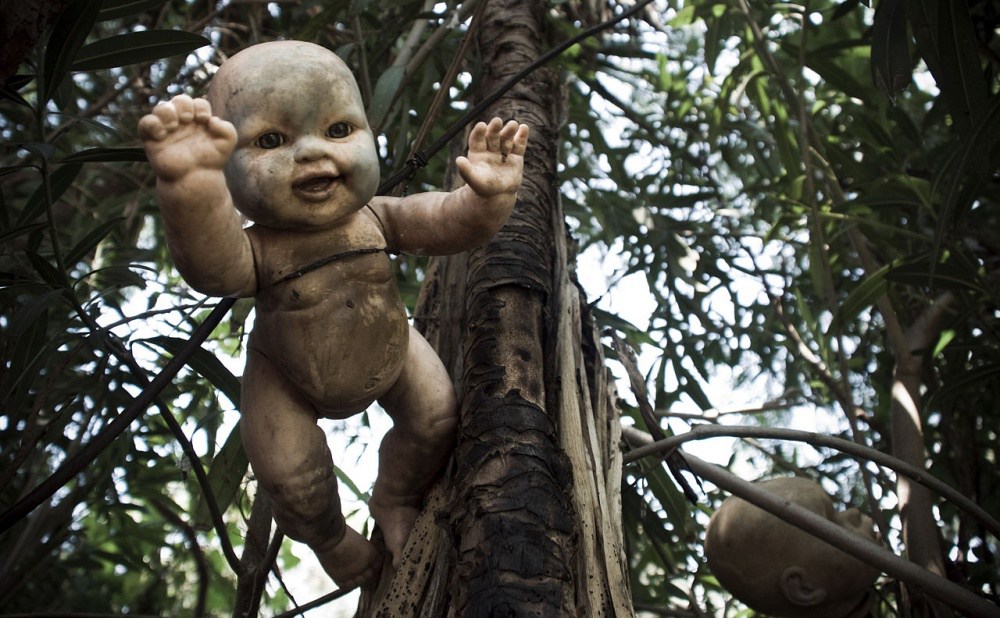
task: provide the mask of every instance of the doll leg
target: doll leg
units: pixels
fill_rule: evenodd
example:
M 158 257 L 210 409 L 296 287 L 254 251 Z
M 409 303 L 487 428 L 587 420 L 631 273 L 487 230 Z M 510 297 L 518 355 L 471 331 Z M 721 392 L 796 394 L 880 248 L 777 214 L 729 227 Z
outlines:
M 290 538 L 305 543 L 313 550 L 328 575 L 342 588 L 363 584 L 376 575 L 381 562 L 378 550 L 362 536 L 347 525 L 342 514 L 332 457 L 312 406 L 297 393 L 287 380 L 263 354 L 250 350 L 243 380 L 241 423 L 243 443 L 257 479 L 272 501 L 273 515 L 280 529 Z
M 451 454 L 458 422 L 458 406 L 451 380 L 438 356 L 422 336 L 411 327 L 406 361 L 398 381 L 379 402 L 392 418 L 393 426 L 381 443 L 379 455 L 379 470 L 369 507 L 373 517 L 383 532 L 386 546 L 392 555 L 394 565 L 398 566 L 402 551 L 419 512 L 424 494 Z

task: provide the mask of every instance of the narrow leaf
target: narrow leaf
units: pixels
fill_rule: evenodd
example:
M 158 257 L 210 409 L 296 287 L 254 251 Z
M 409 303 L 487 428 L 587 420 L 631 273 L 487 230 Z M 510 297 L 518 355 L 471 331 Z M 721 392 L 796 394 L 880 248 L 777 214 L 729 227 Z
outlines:
M 21 87 L 34 80 L 35 75 L 14 75 L 3 82 L 0 86 L 0 99 L 4 99 L 26 107 L 31 107 L 29 103 L 20 95 L 19 91 Z
M 114 229 L 119 226 L 125 217 L 119 217 L 103 223 L 87 233 L 64 257 L 64 262 L 67 266 L 71 266 L 87 255 Z
M 373 127 L 381 127 L 395 99 L 404 75 L 404 66 L 392 66 L 379 77 L 373 93 L 369 114 L 369 118 Z
M 60 288 L 64 287 L 66 282 L 63 274 L 58 270 L 47 260 L 35 252 L 28 251 L 26 254 L 35 270 L 44 281 L 54 288 Z
M 980 68 L 976 38 L 968 11 L 968 3 L 949 0 L 912 0 L 908 3 L 909 17 L 920 54 L 925 61 L 941 91 L 941 95 L 959 133 L 965 136 L 971 130 L 974 117 L 985 108 L 988 90 L 984 76 Z
M 837 332 L 846 324 L 854 320 L 861 312 L 875 304 L 880 297 L 886 292 L 888 284 L 885 278 L 889 267 L 883 267 L 863 280 L 850 292 L 845 300 L 837 309 L 836 313 L 827 330 L 828 337 Z
M 97 21 L 105 21 L 139 13 L 155 8 L 165 3 L 166 0 L 104 0 L 100 11 L 97 16 Z
M 933 351 L 933 357 L 936 357 L 940 355 L 954 339 L 956 335 L 956 331 L 953 329 L 947 329 L 942 331 Z
M 354 497 L 359 500 L 367 502 L 370 498 L 370 496 L 367 492 L 363 492 L 356 484 L 340 467 L 335 465 L 334 467 L 335 475 L 342 484 L 353 493 Z
M 898 93 L 908 85 L 911 79 L 912 69 L 909 48 L 909 36 L 906 17 L 906 0 L 881 0 L 877 9 L 872 30 L 871 65 L 873 80 L 879 90 L 894 102 Z
M 177 30 L 149 30 L 129 33 L 106 38 L 87 45 L 80 50 L 77 58 L 72 67 L 72 71 L 86 71 L 111 68 L 152 61 L 171 56 L 189 53 L 194 50 L 210 44 L 209 40 L 199 35 Z
M 987 180 L 985 171 L 991 164 L 988 155 L 991 144 L 996 141 L 997 124 L 1000 124 L 1000 94 L 994 96 L 992 101 L 985 113 L 981 115 L 974 129 L 960 141 L 957 149 L 942 166 L 941 172 L 935 180 L 935 184 L 947 178 L 948 183 L 943 195 L 938 217 L 938 224 L 935 236 L 935 243 L 938 248 L 945 234 L 956 217 L 956 212 L 959 208 L 959 196 L 963 188 L 977 187 Z
M 210 488 L 221 513 L 224 513 L 239 495 L 249 462 L 243 447 L 239 422 L 233 428 L 225 443 L 211 463 L 207 474 Z M 200 498 L 194 511 L 193 524 L 197 529 L 211 529 L 211 517 L 206 501 Z
M 60 160 L 60 163 L 108 162 L 143 162 L 147 161 L 144 149 L 140 148 L 92 148 L 71 154 Z
M 988 293 L 975 271 L 949 262 L 939 263 L 926 259 L 921 259 L 890 267 L 886 274 L 886 280 L 914 287 L 929 287 L 949 289 L 960 289 L 971 290 L 981 294 Z
M 963 373 L 959 379 L 945 382 L 943 388 L 932 395 L 931 400 L 932 404 L 937 404 L 957 396 L 962 396 L 966 394 L 976 386 L 985 383 L 995 383 L 1000 377 L 1000 366 L 992 365 Z
M 988 96 L 988 86 L 981 67 L 977 39 L 969 11 L 969 3 L 950 0 L 940 4 L 941 47 L 939 51 L 945 71 L 951 78 L 949 86 L 953 91 L 948 101 L 956 104 L 951 111 L 956 122 L 968 129 L 977 122 L 985 110 Z
M 22 226 L 0 233 L 0 246 L 28 233 L 45 228 L 46 223 L 38 223 Z
M 82 164 L 74 163 L 62 166 L 49 175 L 49 194 L 53 204 L 57 201 L 73 183 L 82 168 Z M 33 221 L 46 210 L 46 189 L 43 177 L 43 181 L 35 191 L 28 199 L 18 219 L 18 226 L 24 226 Z
M 101 4 L 101 0 L 76 0 L 68 3 L 66 8 L 55 23 L 44 52 L 43 67 L 42 99 L 38 105 L 43 105 L 50 100 L 68 72 L 78 52 L 83 45 L 97 17 Z
M 240 403 L 240 380 L 222 364 L 216 356 L 199 346 L 187 364 L 194 370 L 207 380 L 228 398 L 238 407 Z M 145 340 L 149 343 L 156 345 L 173 354 L 177 354 L 192 343 L 187 339 L 165 336 L 160 336 Z
M 30 386 L 38 375 L 34 368 L 47 341 L 48 310 L 54 298 L 60 295 L 60 291 L 52 291 L 32 301 L 20 309 L 14 318 L 10 336 L 12 343 L 9 350 L 9 363 L 4 375 L 2 397 L 4 409 L 9 413 L 16 411 L 25 403 Z

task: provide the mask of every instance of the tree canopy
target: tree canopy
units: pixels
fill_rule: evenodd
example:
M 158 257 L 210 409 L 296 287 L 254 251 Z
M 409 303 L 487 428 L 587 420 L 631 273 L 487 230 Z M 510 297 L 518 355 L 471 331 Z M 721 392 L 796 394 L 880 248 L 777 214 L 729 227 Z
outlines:
M 1000 98 L 1000 10 L 989 0 L 802 0 L 656 0 L 611 26 L 615 16 L 639 4 L 573 1 L 546 2 L 550 40 L 574 43 L 551 62 L 564 84 L 558 179 L 569 231 L 581 252 L 614 257 L 622 266 L 613 277 L 644 276 L 656 305 L 647 324 L 633 325 L 592 298 L 598 323 L 625 343 L 607 352 L 627 364 L 626 348 L 642 350 L 641 376 L 621 401 L 625 423 L 643 431 L 709 437 L 734 426 L 745 434 L 730 452 L 728 467 L 744 478 L 800 473 L 822 481 L 839 503 L 859 505 L 874 517 L 887 547 L 987 600 L 998 603 L 997 523 L 896 474 L 900 462 L 924 469 L 994 518 L 1000 511 Z M 239 358 L 253 310 L 250 300 L 224 306 L 190 291 L 172 269 L 157 216 L 151 173 L 136 139 L 136 121 L 154 102 L 181 92 L 201 94 L 217 65 L 249 43 L 280 38 L 309 40 L 333 48 L 356 72 L 377 134 L 385 179 L 412 160 L 424 164 L 404 189 L 414 191 L 442 185 L 450 153 L 423 153 L 467 112 L 483 68 L 479 49 L 463 43 L 478 2 L 371 1 L 225 2 L 142 0 L 43 2 L 35 11 L 1 3 L 11 36 L 2 56 L 0 188 L 0 504 L 0 605 L 8 612 L 58 611 L 179 615 L 225 612 L 233 606 L 252 494 L 238 433 Z M 741 610 L 703 564 L 704 525 L 726 491 L 692 482 L 700 503 L 690 503 L 657 458 L 626 463 L 621 496 L 634 607 L 657 615 L 736 615 Z M 887 575 L 878 581 L 875 615 L 918 613 L 931 601 Z M 878 464 L 831 441 L 773 432 L 805 417 L 823 434 L 892 456 Z M 412 308 L 427 262 L 403 256 L 396 274 Z M 148 401 L 138 400 L 152 378 L 171 362 L 182 370 Z M 293 606 L 278 584 L 263 602 L 277 613 Z M 27 516 L 16 508 L 47 482 L 52 489 Z M 286 545 L 260 549 L 278 553 L 279 575 L 297 560 Z M 211 329 L 207 344 L 188 345 L 198 328 Z M 611 27 L 577 42 L 574 36 L 604 22 Z M 363 500 L 369 488 L 347 483 L 346 488 Z M 361 432 L 349 428 L 338 439 L 358 442 Z

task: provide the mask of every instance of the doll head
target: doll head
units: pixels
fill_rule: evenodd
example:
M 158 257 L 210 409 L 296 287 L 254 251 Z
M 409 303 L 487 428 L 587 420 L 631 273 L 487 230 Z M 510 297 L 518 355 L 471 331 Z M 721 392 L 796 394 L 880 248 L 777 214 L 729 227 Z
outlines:
M 235 207 L 258 225 L 288 229 L 318 229 L 331 226 L 366 205 L 377 189 L 379 177 L 378 158 L 357 83 L 347 66 L 333 52 L 314 44 L 296 41 L 280 41 L 253 45 L 226 60 L 212 80 L 208 96 L 215 114 L 235 125 L 238 143 L 224 171 Z
M 735 496 L 727 499 L 711 518 L 706 535 L 705 551 L 709 566 L 722 585 L 739 599 L 757 611 L 785 617 L 838 618 L 864 614 L 870 601 L 868 592 L 878 575 L 878 570 Z M 760 487 L 826 518 L 851 532 L 874 542 L 875 534 L 872 520 L 854 508 L 837 512 L 829 495 L 814 481 L 800 477 L 788 477 L 759 482 Z

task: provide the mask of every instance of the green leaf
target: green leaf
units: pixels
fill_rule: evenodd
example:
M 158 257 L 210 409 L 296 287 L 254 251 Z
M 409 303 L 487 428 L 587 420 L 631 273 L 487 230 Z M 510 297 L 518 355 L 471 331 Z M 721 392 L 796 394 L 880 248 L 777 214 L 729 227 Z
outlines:
M 688 534 L 694 525 L 692 513 L 688 507 L 688 503 L 683 493 L 677 486 L 662 463 L 648 470 L 645 478 L 649 484 L 650 489 L 666 513 L 668 521 L 683 535 Z
M 941 40 L 944 44 L 939 50 L 945 69 L 957 82 L 956 87 L 959 91 L 953 99 L 961 97 L 965 105 L 962 110 L 952 109 L 953 114 L 968 115 L 968 121 L 974 125 L 985 109 L 989 88 L 981 67 L 977 38 L 969 11 L 969 2 L 948 1 L 943 3 L 940 13 L 942 33 Z
M 989 94 L 987 82 L 981 69 L 977 39 L 969 12 L 968 3 L 949 0 L 910 0 L 909 5 L 909 16 L 920 52 L 932 73 L 947 107 L 960 134 L 968 135 L 976 121 L 985 109 Z
M 166 2 L 166 0 L 104 0 L 97 16 L 97 21 L 105 21 L 139 13 L 158 7 Z
M 79 280 L 87 278 L 93 278 L 99 280 L 95 285 L 104 288 L 115 288 L 120 289 L 135 286 L 135 287 L 144 288 L 146 283 L 145 279 L 132 269 L 146 268 L 138 264 L 131 264 L 126 266 L 120 265 L 106 267 L 93 270 L 80 277 Z
M 678 27 L 683 27 L 694 23 L 697 17 L 696 12 L 696 7 L 695 3 L 685 3 L 681 9 L 677 11 L 675 15 L 668 24 L 669 26 Z
M 209 40 L 199 35 L 177 30 L 146 30 L 110 37 L 87 45 L 80 50 L 77 58 L 72 67 L 72 71 L 84 71 L 113 68 L 131 64 L 138 64 L 176 55 L 189 53 L 194 50 L 210 44 Z
M 240 494 L 242 483 L 249 465 L 248 459 L 243 447 L 239 423 L 238 421 L 227 438 L 225 443 L 211 463 L 207 474 L 209 487 L 218 505 L 220 512 L 224 513 Z M 200 498 L 197 503 L 192 520 L 192 525 L 199 529 L 208 529 L 212 527 L 210 512 L 204 498 Z
M 863 280 L 850 292 L 845 300 L 838 308 L 827 330 L 827 336 L 833 336 L 841 330 L 844 325 L 854 320 L 862 311 L 874 305 L 881 296 L 886 293 L 888 286 L 886 279 L 889 268 L 883 267 Z
M 1000 94 L 994 96 L 988 108 L 978 121 L 974 130 L 960 141 L 958 147 L 950 156 L 935 179 L 935 186 L 946 179 L 948 183 L 943 195 L 938 217 L 938 222 L 934 244 L 938 247 L 958 213 L 965 211 L 959 207 L 969 205 L 960 203 L 960 193 L 970 188 L 975 189 L 987 180 L 985 171 L 991 165 L 988 153 L 997 139 L 995 131 L 1000 130 L 996 125 L 1000 125 Z
M 18 92 L 21 87 L 34 79 L 34 75 L 16 75 L 5 80 L 3 84 L 0 84 L 0 99 L 4 99 L 29 108 L 32 107 Z
M 19 309 L 12 319 L 10 334 L 9 364 L 4 374 L 2 398 L 5 412 L 12 414 L 24 404 L 31 385 L 38 375 L 34 368 L 47 341 L 48 312 L 52 302 L 61 297 L 61 290 L 53 290 L 29 302 Z
M 64 262 L 69 268 L 89 253 L 114 229 L 119 226 L 122 221 L 124 221 L 124 217 L 118 217 L 99 225 L 88 233 L 68 252 L 64 258 Z
M 954 329 L 946 329 L 942 331 L 933 351 L 933 356 L 936 357 L 940 355 L 954 339 L 957 333 Z
M 63 163 L 108 162 L 146 162 L 147 160 L 144 149 L 140 148 L 105 148 L 97 147 L 77 152 L 67 156 L 58 162 Z
M 926 259 L 913 260 L 889 268 L 886 274 L 886 280 L 914 287 L 928 287 L 950 289 L 960 289 L 971 290 L 981 294 L 988 294 L 977 273 L 972 267 L 963 267 L 950 262 L 939 263 Z
M 393 66 L 386 70 L 379 78 L 375 87 L 369 113 L 370 121 L 373 127 L 381 127 L 395 99 L 406 70 L 401 66 Z
M 43 55 L 43 79 L 39 104 L 41 107 L 50 100 L 67 74 L 78 52 L 83 45 L 96 20 L 101 4 L 101 0 L 74 0 L 69 3 L 54 25 Z
M 44 281 L 54 288 L 61 288 L 65 286 L 66 281 L 63 273 L 58 270 L 46 259 L 34 252 L 29 251 L 25 253 L 32 265 L 43 281 Z
M 0 233 L 0 246 L 17 238 L 24 235 L 47 227 L 47 223 L 38 223 L 22 226 Z
M 363 492 L 347 474 L 339 467 L 335 465 L 334 468 L 335 474 L 339 481 L 345 485 L 354 495 L 358 499 L 366 502 L 370 499 L 370 495 L 366 492 Z
M 206 379 L 238 407 L 240 403 L 240 380 L 222 364 L 217 357 L 203 348 L 199 346 L 186 364 Z M 144 341 L 158 346 L 175 355 L 184 350 L 192 343 L 188 339 L 165 336 L 159 336 Z
M 73 183 L 82 168 L 82 163 L 73 163 L 61 166 L 49 175 L 49 185 L 51 200 L 54 205 Z M 46 210 L 46 189 L 43 176 L 43 181 L 28 199 L 22 212 L 18 219 L 17 226 L 24 226 L 32 222 Z
M 906 0 L 881 0 L 877 8 L 872 29 L 871 65 L 873 81 L 879 90 L 894 102 L 898 93 L 909 84 L 912 74 L 912 65 L 909 49 L 909 36 L 906 17 Z
M 985 383 L 993 383 L 1000 378 L 1000 366 L 993 365 L 965 372 L 959 379 L 946 382 L 940 390 L 933 394 L 928 405 L 938 405 L 943 402 L 968 392 L 978 385 Z

